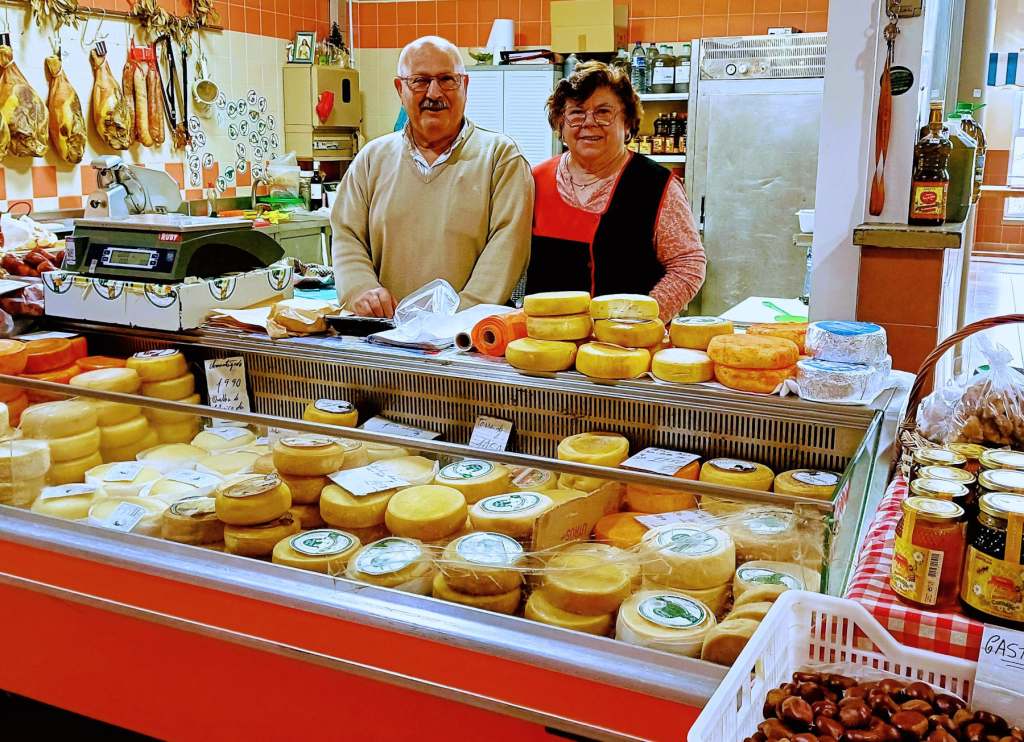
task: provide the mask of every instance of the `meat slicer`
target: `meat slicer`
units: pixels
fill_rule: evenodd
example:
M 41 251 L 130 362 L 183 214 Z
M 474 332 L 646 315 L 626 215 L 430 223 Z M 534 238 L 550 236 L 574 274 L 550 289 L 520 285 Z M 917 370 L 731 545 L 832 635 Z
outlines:
M 155 213 L 163 214 L 177 212 L 182 203 L 178 184 L 165 172 L 148 169 L 125 163 L 119 156 L 108 155 L 95 158 L 90 165 L 97 170 L 97 189 L 87 196 L 85 212 L 87 218 L 109 217 L 116 218 L 126 217 L 132 214 Z

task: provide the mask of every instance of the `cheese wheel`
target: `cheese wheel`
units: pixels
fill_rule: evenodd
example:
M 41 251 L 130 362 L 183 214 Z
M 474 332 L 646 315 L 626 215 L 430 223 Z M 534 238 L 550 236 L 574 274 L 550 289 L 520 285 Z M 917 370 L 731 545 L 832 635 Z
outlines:
M 37 479 L 46 475 L 51 463 L 49 444 L 43 440 L 15 439 L 0 443 L 0 482 L 15 482 Z
M 488 532 L 477 532 L 455 539 L 446 546 L 439 561 L 439 566 L 449 587 L 461 593 L 472 595 L 493 595 L 504 594 L 520 587 L 522 583 L 522 573 L 516 569 L 524 553 L 523 547 L 515 540 L 503 534 Z
M 108 497 L 95 500 L 89 509 L 88 520 L 90 524 L 142 535 L 159 537 L 163 515 L 167 508 L 167 504 L 159 500 L 134 496 L 124 497 Z
M 291 505 L 291 494 L 287 487 L 277 475 L 241 474 L 225 481 L 216 489 L 217 515 L 224 522 L 233 525 L 246 526 L 269 522 L 282 517 L 288 510 Z
M 456 533 L 465 525 L 467 518 L 467 507 L 465 498 L 459 490 L 450 487 L 437 485 L 423 485 L 406 488 L 394 495 L 386 505 L 385 522 L 389 531 L 395 535 L 427 541 L 434 541 Z
M 24 378 L 59 384 L 68 384 L 71 378 L 79 374 L 81 370 L 76 364 L 52 371 L 35 374 L 31 374 L 25 373 L 21 375 Z M 64 395 L 60 394 L 54 394 L 47 392 L 27 390 L 26 393 L 30 402 L 37 403 L 64 399 Z
M 644 513 L 628 512 L 607 514 L 597 521 L 594 528 L 594 540 L 623 549 L 630 549 L 640 543 L 648 530 L 646 526 L 635 519 Z
M 797 520 L 793 513 L 785 509 L 764 507 L 752 510 L 731 518 L 724 527 L 732 537 L 736 545 L 736 556 L 739 564 L 759 560 L 789 562 L 795 561 L 800 557 L 802 549 L 800 536 Z
M 663 513 L 694 509 L 697 505 L 696 498 L 690 493 L 627 482 L 624 504 L 629 510 L 641 513 Z
M 533 339 L 551 341 L 569 341 L 580 340 L 590 337 L 592 330 L 592 320 L 588 313 L 553 316 L 527 316 L 526 322 L 528 337 Z
M 296 535 L 284 538 L 272 548 L 272 561 L 276 564 L 328 574 L 335 575 L 343 571 L 351 557 L 360 549 L 360 542 L 354 535 L 335 529 L 318 529 L 301 532 Z
M 123 368 L 126 364 L 126 359 L 117 357 L 98 355 L 85 356 L 76 360 L 80 368 L 85 372 L 109 368 Z
M 708 607 L 680 592 L 666 589 L 645 590 L 635 594 L 623 603 L 618 613 L 615 638 L 625 642 L 688 657 L 698 657 L 706 635 L 716 624 L 716 619 Z
M 509 343 L 506 349 L 505 357 L 509 364 L 520 370 L 536 372 L 555 372 L 567 370 L 573 366 L 577 351 L 576 343 L 538 340 L 531 338 L 520 338 Z
M 362 496 L 355 495 L 337 484 L 328 482 L 322 491 L 320 498 L 320 511 L 324 521 L 336 527 L 347 529 L 379 526 L 385 522 L 385 514 L 390 500 L 402 488 L 395 488 L 372 493 Z
M 782 369 L 794 366 L 799 358 L 800 352 L 796 344 L 789 340 L 774 337 L 736 334 L 737 335 L 721 335 L 711 339 L 708 345 L 707 352 L 714 363 L 740 369 Z
M 225 426 L 213 426 L 201 431 L 190 443 L 211 453 L 236 449 L 253 443 L 256 439 L 255 433 L 245 428 Z
M 88 343 L 85 337 L 80 335 L 78 335 L 68 339 L 71 345 L 73 356 L 76 361 L 88 355 Z
M 342 448 L 344 456 L 340 470 L 347 470 L 367 466 L 370 462 L 368 450 L 366 446 L 362 441 L 358 441 L 342 438 L 335 438 L 335 442 Z
M 103 459 L 100 451 L 96 451 L 79 459 L 70 460 L 57 463 L 52 463 L 46 475 L 46 482 L 51 485 L 60 485 L 84 482 L 86 472 L 103 464 Z
M 557 458 L 562 460 L 599 466 L 616 467 L 629 457 L 629 441 L 623 436 L 618 434 L 605 432 L 592 432 L 579 434 L 567 437 L 560 442 L 557 449 Z
M 797 469 L 780 473 L 774 478 L 773 488 L 776 493 L 796 496 L 809 497 L 824 500 L 831 500 L 835 493 L 835 489 L 841 479 L 841 474 L 813 469 Z
M 663 381 L 688 384 L 708 381 L 713 378 L 714 366 L 706 352 L 699 350 L 684 348 L 669 348 L 656 353 L 652 359 L 651 369 L 654 376 Z
M 148 408 L 143 411 L 146 416 L 154 425 L 169 424 L 178 424 L 190 421 L 196 421 L 199 419 L 197 415 L 190 413 L 161 410 Z M 174 401 L 184 404 L 200 405 L 201 401 L 199 394 L 194 394 L 188 397 Z
M 276 470 L 274 466 L 272 453 L 260 455 L 252 465 L 252 472 L 263 474 L 270 473 L 276 473 Z
M 734 333 L 733 322 L 716 317 L 698 316 L 676 317 L 669 326 L 669 336 L 674 347 L 706 351 L 712 338 L 722 335 L 730 335 Z
M 85 472 L 84 478 L 86 483 L 102 488 L 108 497 L 116 498 L 137 497 L 140 493 L 144 486 L 161 478 L 161 473 L 155 469 L 147 466 L 140 462 L 126 460 L 112 463 L 106 463 L 92 468 Z
M 355 535 L 359 538 L 360 542 L 364 544 L 371 543 L 391 535 L 385 524 L 379 524 L 379 525 L 362 528 L 345 528 L 346 531 Z
M 224 550 L 229 553 L 242 556 L 261 558 L 270 557 L 277 543 L 286 538 L 297 534 L 300 530 L 298 522 L 290 513 L 286 512 L 279 517 L 268 522 L 249 525 L 237 525 L 229 524 L 224 526 Z
M 485 498 L 475 503 L 470 510 L 469 515 L 473 527 L 479 530 L 500 533 L 516 539 L 527 539 L 531 536 L 535 522 L 540 516 L 554 505 L 554 501 L 542 493 L 536 492 L 520 491 Z
M 563 473 L 559 475 L 558 484 L 560 489 L 575 490 L 587 494 L 595 491 L 609 482 L 609 480 L 598 478 Z
M 348 563 L 345 577 L 382 587 L 401 589 L 429 594 L 433 575 L 433 568 L 429 557 L 422 547 L 421 543 L 415 540 L 393 537 L 387 537 L 365 545 Z M 424 578 L 428 581 L 423 586 Z
M 559 553 L 567 554 L 584 553 L 594 555 L 600 558 L 603 562 L 613 564 L 624 571 L 629 578 L 633 589 L 638 588 L 642 582 L 642 575 L 641 562 L 638 554 L 633 551 L 619 548 L 608 544 L 585 541 L 568 544 L 559 549 Z
M 382 460 L 408 456 L 413 455 L 409 449 L 399 446 L 390 444 L 367 441 L 364 444 L 369 464 Z
M 616 319 L 649 320 L 658 319 L 660 312 L 660 307 L 657 301 L 650 296 L 638 294 L 609 294 L 595 297 L 591 300 L 589 310 L 593 320 Z
M 728 619 L 750 619 L 759 622 L 765 619 L 773 604 L 765 601 L 765 602 L 748 603 L 732 610 L 728 615 Z
M 96 413 L 98 424 L 102 427 L 108 427 L 118 425 L 143 414 L 143 410 L 140 406 L 96 400 L 89 400 L 92 404 Z
M 143 382 L 149 383 L 169 380 L 184 376 L 188 371 L 187 363 L 183 353 L 172 349 L 158 349 L 136 353 L 126 360 L 126 367 L 135 370 Z
M 456 489 L 464 495 L 467 504 L 473 504 L 485 498 L 510 491 L 510 473 L 506 466 L 478 459 L 466 459 L 441 468 L 433 480 L 435 484 Z
M 554 291 L 531 294 L 524 297 L 523 304 L 523 309 L 528 316 L 540 317 L 579 314 L 588 312 L 590 305 L 591 298 L 589 293 L 584 291 Z
M 137 394 L 142 385 L 141 379 L 134 370 L 125 368 L 104 368 L 81 373 L 71 379 L 69 384 L 75 387 L 128 394 Z
M 34 405 L 26 410 L 21 417 L 20 426 L 23 433 L 27 438 L 48 439 L 78 435 L 97 427 L 98 422 L 95 410 L 88 401 L 77 399 L 69 399 Z
M 705 462 L 701 467 L 700 481 L 761 491 L 770 491 L 774 478 L 774 473 L 766 466 L 752 462 L 729 458 L 716 458 Z
M 508 466 L 511 478 L 510 483 L 512 490 L 519 491 L 540 492 L 557 488 L 557 477 L 550 471 L 529 467 Z
M 588 494 L 587 492 L 570 488 L 555 487 L 555 488 L 542 491 L 545 495 L 553 500 L 556 506 L 572 500 L 584 497 Z
M 593 334 L 598 341 L 628 348 L 649 348 L 660 344 L 664 338 L 665 330 L 665 324 L 659 319 L 639 320 L 611 319 L 609 320 L 599 320 L 594 323 Z
M 161 537 L 167 540 L 194 545 L 214 543 L 221 543 L 224 539 L 224 524 L 215 516 L 216 502 L 213 497 L 192 495 L 183 497 L 172 503 L 163 515 L 161 525 Z
M 279 473 L 305 477 L 326 475 L 341 470 L 345 457 L 345 450 L 336 442 L 328 437 L 316 435 L 286 436 L 275 443 L 273 449 L 274 465 Z
M 134 445 L 149 434 L 151 430 L 148 420 L 144 416 L 140 415 L 118 424 L 100 427 L 100 447 L 105 450 L 125 448 Z M 147 449 L 139 449 L 137 453 Z
M 610 632 L 614 618 L 614 613 L 608 613 L 589 616 L 568 612 L 557 607 L 549 598 L 546 590 L 542 588 L 531 592 L 524 609 L 524 616 L 528 619 L 549 625 L 605 637 Z
M 31 508 L 32 512 L 68 520 L 80 520 L 87 517 L 89 509 L 97 497 L 101 498 L 105 496 L 101 488 L 92 485 L 80 483 L 70 483 L 44 488 L 32 504 Z
M 176 423 L 152 424 L 152 429 L 156 434 L 160 442 L 170 444 L 174 443 L 181 444 L 186 444 L 193 440 L 200 431 L 200 421 L 197 416 L 192 419 Z
M 730 618 L 709 630 L 701 650 L 701 660 L 727 666 L 731 666 L 736 660 L 758 627 L 759 621 L 743 618 Z
M 358 421 L 358 412 L 352 404 L 343 400 L 319 399 L 309 403 L 303 412 L 302 419 L 309 421 L 346 427 L 355 427 Z
M 28 356 L 28 349 L 25 343 L 11 339 L 0 339 L 0 374 L 11 375 L 18 375 L 24 372 L 26 368 Z
M 281 479 L 287 484 L 291 494 L 293 504 L 311 504 L 318 503 L 323 489 L 331 483 L 330 479 L 325 476 L 299 477 L 280 474 Z M 248 454 L 254 456 L 256 454 Z
M 808 322 L 798 323 L 765 323 L 749 325 L 746 329 L 747 334 L 776 337 L 787 339 L 795 343 L 801 354 L 805 354 L 805 344 Z
M 19 508 L 29 508 L 41 493 L 46 484 L 45 478 L 40 478 L 21 480 L 13 482 L 0 482 L 0 505 L 6 505 Z
M 195 376 L 189 372 L 178 377 L 167 380 L 142 383 L 141 391 L 142 395 L 153 398 L 174 401 L 186 399 L 195 393 Z
M 196 461 L 197 468 L 217 474 L 223 477 L 228 477 L 255 471 L 255 464 L 260 458 L 259 454 L 249 451 L 240 450 L 217 453 L 203 456 Z M 271 467 L 271 471 L 255 473 L 269 473 L 276 470 Z
M 11 425 L 19 425 L 22 415 L 29 405 L 27 394 L 21 392 L 12 398 L 4 400 L 8 409 L 9 420 Z
M 591 378 L 608 379 L 630 379 L 639 377 L 649 370 L 651 358 L 649 351 L 643 348 L 630 349 L 604 343 L 590 343 L 582 344 L 578 350 L 576 360 L 576 370 Z
M 769 586 L 782 586 L 789 589 L 818 591 L 820 576 L 813 571 L 797 564 L 784 562 L 756 560 L 748 562 L 739 566 L 733 579 L 733 592 L 737 599 L 753 588 Z
M 732 595 L 732 587 L 729 582 L 716 587 L 701 590 L 679 589 L 680 592 L 705 605 L 717 618 L 723 615 Z M 664 587 L 649 581 L 648 586 L 652 589 Z
M 733 609 L 746 605 L 763 602 L 774 603 L 778 597 L 791 588 L 787 585 L 783 584 L 770 584 L 751 587 L 734 600 Z
M 77 358 L 69 340 L 62 338 L 47 338 L 26 342 L 26 362 L 23 370 L 23 374 L 40 374 L 68 367 L 74 363 Z
M 142 438 L 134 441 L 123 447 L 111 447 L 101 446 L 100 452 L 104 460 L 108 462 L 132 460 L 142 451 L 160 444 L 155 432 L 150 429 L 144 434 Z
M 545 567 L 543 583 L 548 600 L 557 607 L 567 612 L 585 615 L 593 615 L 614 612 L 632 591 L 632 578 L 626 570 L 595 552 L 576 551 L 558 554 L 550 559 Z
M 435 598 L 485 610 L 511 615 L 517 611 L 521 600 L 521 588 L 518 587 L 507 593 L 496 595 L 470 595 L 461 593 L 454 590 L 448 585 L 442 574 L 438 572 L 435 576 L 432 583 L 432 594 Z
M 185 497 L 204 496 L 212 496 L 218 487 L 223 482 L 223 478 L 217 475 L 188 468 L 183 468 L 166 472 L 162 478 L 145 486 L 140 492 L 140 496 L 153 497 L 160 499 L 170 504 Z
M 700 528 L 684 525 L 672 525 L 649 531 L 643 538 L 645 548 L 643 572 L 645 579 L 678 589 L 705 590 L 731 582 L 736 566 L 736 548 L 732 538 L 725 530 L 714 528 Z
M 303 530 L 307 530 L 324 527 L 327 525 L 321 516 L 318 502 L 314 504 L 292 505 L 289 509 L 289 513 L 299 522 L 300 526 Z
M 741 391 L 764 394 L 773 394 L 784 381 L 790 378 L 795 378 L 797 370 L 796 365 L 780 369 L 738 369 L 715 363 L 714 374 L 716 381 L 729 388 Z
M 27 407 L 27 391 L 23 387 L 12 385 L 4 384 L 0 386 L 0 401 L 7 403 L 11 403 L 13 400 L 24 397 Z M 14 420 L 13 414 L 11 419 Z
M 51 462 L 57 463 L 79 459 L 89 456 L 98 452 L 100 447 L 100 429 L 96 427 L 79 434 L 58 438 L 49 439 L 50 453 Z

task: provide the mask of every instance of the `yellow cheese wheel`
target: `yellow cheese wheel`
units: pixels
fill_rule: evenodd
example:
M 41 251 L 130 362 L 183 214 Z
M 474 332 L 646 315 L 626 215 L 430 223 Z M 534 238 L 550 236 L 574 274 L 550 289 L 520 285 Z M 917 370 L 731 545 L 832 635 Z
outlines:
M 608 483 L 608 480 L 597 478 L 563 473 L 559 475 L 558 484 L 560 489 L 578 491 L 586 494 L 591 493 Z
M 764 560 L 755 560 L 739 565 L 733 579 L 733 590 L 735 597 L 739 598 L 752 589 L 764 587 L 780 586 L 789 589 L 818 591 L 820 576 L 814 571 L 793 563 Z
M 182 443 L 174 443 L 172 444 L 162 444 L 140 452 L 136 458 L 150 466 L 163 472 L 167 472 L 182 469 L 191 469 L 195 467 L 197 461 L 207 455 L 203 449 Z
M 791 588 L 785 584 L 766 584 L 752 587 L 747 590 L 741 595 L 735 598 L 733 606 L 734 610 L 743 606 L 763 602 L 774 603 L 778 597 Z
M 536 372 L 555 372 L 562 371 L 572 368 L 577 352 L 577 344 L 570 342 L 547 341 L 530 338 L 520 338 L 509 343 L 506 349 L 505 357 L 509 364 L 520 370 Z
M 148 435 L 152 431 L 146 417 L 140 415 L 116 425 L 99 427 L 100 437 L 100 447 L 104 449 L 119 449 L 132 446 Z M 139 449 L 138 453 L 146 449 Z
M 737 619 L 742 618 L 751 619 L 759 622 L 764 619 L 771 608 L 772 603 L 768 602 L 759 602 L 743 605 L 731 611 L 728 615 L 728 619 Z
M 108 497 L 95 500 L 88 510 L 88 523 L 108 527 L 116 527 L 121 524 L 120 530 L 142 535 L 159 536 L 163 515 L 168 506 L 160 500 L 132 496 L 130 497 Z M 128 527 L 134 520 L 135 526 Z
M 715 379 L 724 386 L 740 391 L 765 394 L 772 394 L 785 380 L 796 376 L 796 365 L 781 369 L 738 369 L 715 363 L 714 369 Z
M 532 294 L 524 297 L 523 308 L 527 315 L 540 317 L 578 314 L 588 312 L 591 299 L 589 293 L 584 291 L 555 291 Z
M 551 489 L 544 490 L 543 493 L 548 497 L 554 501 L 555 505 L 559 505 L 564 503 L 581 497 L 585 497 L 588 493 L 584 491 L 570 488 L 563 488 L 559 486 Z
M 340 530 L 327 528 L 301 532 L 296 535 L 284 538 L 273 547 L 272 560 L 276 564 L 328 574 L 336 575 L 343 571 L 351 557 L 360 549 L 360 542 L 355 536 Z
M 264 454 L 259 456 L 252 465 L 252 472 L 263 474 L 276 472 L 273 462 L 273 458 L 272 454 Z
M 345 470 L 357 468 L 365 466 L 370 463 L 369 452 L 364 442 L 341 438 L 335 438 L 335 442 L 342 448 L 344 456 L 340 469 Z
M 140 462 L 124 460 L 100 465 L 94 467 L 85 472 L 84 479 L 86 483 L 102 488 L 107 497 L 115 498 L 137 497 L 146 485 L 161 478 L 161 472 Z
M 243 447 L 253 443 L 256 439 L 255 433 L 245 428 L 225 426 L 213 426 L 206 429 L 196 435 L 191 444 L 212 453 L 231 450 Z
M 780 473 L 775 478 L 773 488 L 776 493 L 796 496 L 809 497 L 824 500 L 831 500 L 834 496 L 836 487 L 841 479 L 841 475 L 837 473 L 813 469 L 797 469 Z
M 299 505 L 293 504 L 289 509 L 289 513 L 299 522 L 302 529 L 307 530 L 317 528 L 321 528 L 327 525 L 321 516 L 319 507 L 319 503 Z
M 90 400 L 94 408 L 97 418 L 98 423 L 100 427 L 118 425 L 143 414 L 142 407 L 135 405 L 117 403 L 98 400 Z
M 716 458 L 705 462 L 701 467 L 700 480 L 711 483 L 762 491 L 770 491 L 774 478 L 774 473 L 768 467 L 758 463 L 729 458 Z
M 466 459 L 448 465 L 439 470 L 434 480 L 435 484 L 456 489 L 463 494 L 467 503 L 472 504 L 491 496 L 510 491 L 510 471 L 503 465 L 477 459 Z
M 224 538 L 224 523 L 217 518 L 215 511 L 216 503 L 214 497 L 190 495 L 179 499 L 171 504 L 163 515 L 161 526 L 161 537 L 167 540 L 194 545 L 223 542 Z
M 651 590 L 645 589 L 636 593 L 623 603 L 618 613 L 615 638 L 621 641 L 688 657 L 699 657 L 707 632 L 717 624 L 713 613 L 707 606 L 678 591 L 661 588 Z
M 325 475 L 341 470 L 345 457 L 345 450 L 336 442 L 328 437 L 316 435 L 286 436 L 274 444 L 273 451 L 275 468 L 282 474 L 308 477 Z
M 615 319 L 653 320 L 658 318 L 660 313 L 660 306 L 654 298 L 646 295 L 636 294 L 609 294 L 595 297 L 590 302 L 590 314 L 594 320 Z
M 554 316 L 528 316 L 526 321 L 528 338 L 550 341 L 568 341 L 579 340 L 589 337 L 592 331 L 592 321 L 589 313 Z
M 545 589 L 541 588 L 532 592 L 529 597 L 524 608 L 524 616 L 528 619 L 554 626 L 600 636 L 607 636 L 613 624 L 614 613 L 607 613 L 590 616 L 573 613 L 558 608 L 549 598 Z
M 387 537 L 367 544 L 349 561 L 346 576 L 350 579 L 357 580 L 382 587 L 401 589 L 429 595 L 434 572 L 431 559 L 418 540 L 393 537 Z
M 290 513 L 286 512 L 279 517 L 268 522 L 249 525 L 237 525 L 227 524 L 224 528 L 224 550 L 229 553 L 244 556 L 259 558 L 270 557 L 277 543 L 283 539 L 297 534 L 300 530 L 299 523 Z
M 732 537 L 736 545 L 736 553 L 738 564 L 758 560 L 793 562 L 799 560 L 804 551 L 810 552 L 810 546 L 805 550 L 802 544 L 797 519 L 791 511 L 781 508 L 760 507 L 733 517 L 723 527 Z
M 99 450 L 82 458 L 56 463 L 52 463 L 46 475 L 46 482 L 51 485 L 60 485 L 84 482 L 86 472 L 104 463 Z
M 80 520 L 87 517 L 89 509 L 97 497 L 101 498 L 105 496 L 101 488 L 92 485 L 81 483 L 69 483 L 56 486 L 46 487 L 34 501 L 31 507 L 32 512 L 68 520 Z
M 223 477 L 228 477 L 255 471 L 255 464 L 260 458 L 259 454 L 249 451 L 239 450 L 211 454 L 203 456 L 197 460 L 196 464 L 199 469 L 212 472 Z M 255 473 L 268 473 L 275 471 L 272 467 L 271 471 Z
M 660 344 L 664 338 L 665 330 L 664 324 L 660 319 L 640 320 L 597 320 L 594 324 L 594 336 L 598 341 L 629 348 L 649 348 Z
M 541 492 L 557 488 L 557 477 L 553 472 L 531 467 L 524 467 L 508 466 L 511 478 L 510 483 L 512 489 L 519 491 Z
M 437 485 L 420 485 L 401 490 L 390 499 L 386 509 L 385 522 L 389 531 L 395 535 L 427 541 L 434 541 L 456 533 L 465 525 L 467 518 L 467 507 L 465 498 L 459 490 L 450 487 Z
M 287 487 L 277 475 L 242 474 L 228 479 L 220 485 L 216 491 L 217 515 L 224 523 L 243 526 L 265 523 L 279 518 L 286 513 L 291 505 L 291 494 Z
M 147 408 L 143 411 L 146 416 L 154 425 L 161 424 L 166 424 L 183 423 L 189 421 L 198 421 L 198 416 L 190 413 L 160 410 Z M 183 399 L 175 400 L 183 404 L 200 405 L 201 401 L 199 394 L 194 394 Z
M 746 330 L 747 334 L 768 336 L 785 338 L 795 343 L 798 347 L 801 354 L 805 353 L 805 345 L 808 322 L 801 323 L 771 323 L 755 324 L 748 326 Z
M 481 609 L 510 615 L 516 613 L 521 600 L 521 588 L 518 587 L 507 593 L 496 595 L 470 595 L 461 593 L 452 589 L 447 583 L 442 573 L 438 572 L 433 579 L 432 588 L 433 597 L 443 600 Z
M 385 524 L 376 525 L 364 528 L 347 528 L 344 530 L 357 536 L 362 544 L 368 544 L 391 535 Z
M 451 589 L 469 595 L 494 595 L 506 593 L 521 586 L 522 574 L 517 568 L 524 553 L 523 547 L 515 540 L 505 535 L 491 532 L 475 532 L 455 539 L 446 546 L 437 564 Z
M 680 592 L 707 606 L 717 618 L 723 615 L 732 595 L 732 586 L 729 582 L 719 586 L 702 590 L 697 590 L 678 588 Z M 647 587 L 656 589 L 660 586 L 653 582 L 648 582 Z
M 176 423 L 151 424 L 153 429 L 161 443 L 169 443 L 186 444 L 193 440 L 200 431 L 200 421 L 198 417 L 192 418 L 194 419 Z
M 412 451 L 403 447 L 390 444 L 367 441 L 363 443 L 367 454 L 368 462 L 371 463 L 387 459 L 410 456 Z
M 137 372 L 133 369 L 118 367 L 112 368 L 102 368 L 80 374 L 70 379 L 69 384 L 74 387 L 128 394 L 137 394 L 141 386 L 142 382 Z
M 325 424 L 347 427 L 355 427 L 358 420 L 358 412 L 353 404 L 343 400 L 319 399 L 308 404 L 303 412 L 302 418 L 308 421 Z
M 730 667 L 736 660 L 758 627 L 760 621 L 744 618 L 730 618 L 710 629 L 705 638 L 701 653 L 702 660 Z
M 652 530 L 643 536 L 644 552 L 643 577 L 659 584 L 679 589 L 704 590 L 730 583 L 736 567 L 736 548 L 732 538 L 725 530 L 716 528 L 702 528 L 686 525 L 671 525 Z
M 540 492 L 520 491 L 485 498 L 473 504 L 469 514 L 470 520 L 475 529 L 503 534 L 516 539 L 529 539 L 533 531 L 534 524 L 539 517 L 554 505 L 554 500 Z
M 0 482 L 16 482 L 37 479 L 46 475 L 51 464 L 49 444 L 41 440 L 15 439 L 0 443 Z
M 636 520 L 636 516 L 645 514 L 632 512 L 620 512 L 606 515 L 599 519 L 594 528 L 594 540 L 622 549 L 630 549 L 640 543 L 648 530 L 646 526 Z
M 187 361 L 180 351 L 169 349 L 156 349 L 158 350 L 143 351 L 135 354 L 126 360 L 126 367 L 135 370 L 144 383 L 158 382 L 176 378 L 188 373 Z
M 51 462 L 63 462 L 83 458 L 98 452 L 100 445 L 100 429 L 97 427 L 76 435 L 49 439 L 50 453 Z
M 300 477 L 280 474 L 281 479 L 287 484 L 291 493 L 293 504 L 311 504 L 318 503 L 323 489 L 331 484 L 331 480 L 325 476 Z
M 796 344 L 786 339 L 766 336 L 746 335 L 719 335 L 709 342 L 707 352 L 714 363 L 738 369 L 782 369 L 794 366 L 799 359 L 800 353 Z
M 170 504 L 187 497 L 211 496 L 224 479 L 213 474 L 191 469 L 184 468 L 168 472 L 160 479 L 145 486 L 140 492 L 140 496 L 154 497 Z
M 706 351 L 712 338 L 722 335 L 730 335 L 734 333 L 733 322 L 715 317 L 696 316 L 676 317 L 669 325 L 669 334 L 672 345 L 676 347 Z
M 597 552 L 577 551 L 558 554 L 550 559 L 545 567 L 543 582 L 548 600 L 562 610 L 583 615 L 594 615 L 614 612 L 632 591 L 632 581 L 628 572 L 617 564 L 609 561 Z
M 599 466 L 616 467 L 629 457 L 629 441 L 623 436 L 615 433 L 605 432 L 592 432 L 579 434 L 567 437 L 560 442 L 557 449 L 557 457 L 562 460 Z
M 678 383 L 698 383 L 712 380 L 714 366 L 706 352 L 687 348 L 670 348 L 657 352 L 652 359 L 651 369 L 654 376 L 660 380 Z
M 651 358 L 649 351 L 643 348 L 624 348 L 614 345 L 590 342 L 579 346 L 576 359 L 576 370 L 591 378 L 608 379 L 630 379 L 639 377 L 649 370 Z
M 580 553 L 586 553 L 595 555 L 605 562 L 613 564 L 621 569 L 627 574 L 634 589 L 639 587 L 642 582 L 642 572 L 640 555 L 634 551 L 619 548 L 610 544 L 586 541 L 568 544 L 560 548 L 558 552 L 567 554 Z
M 20 427 L 25 437 L 35 439 L 51 439 L 78 435 L 97 427 L 98 423 L 95 409 L 90 402 L 80 399 L 68 399 L 32 405 L 21 414 Z
M 321 516 L 325 522 L 338 528 L 348 529 L 378 526 L 385 522 L 385 515 L 389 501 L 400 490 L 396 488 L 373 493 L 363 496 L 357 496 L 336 484 L 329 483 L 323 489 L 319 500 Z
M 0 482 L 0 505 L 6 505 L 19 508 L 29 508 L 39 496 L 46 484 L 45 478 L 38 478 L 13 482 Z
M 159 444 L 159 440 L 155 432 L 149 429 L 142 437 L 122 447 L 111 447 L 101 446 L 100 452 L 104 460 L 108 462 L 123 461 L 135 459 L 138 454 L 143 451 L 153 447 Z M 100 430 L 102 435 L 103 429 Z
M 627 482 L 624 504 L 627 509 L 641 513 L 663 513 L 694 509 L 697 505 L 696 498 L 690 493 Z

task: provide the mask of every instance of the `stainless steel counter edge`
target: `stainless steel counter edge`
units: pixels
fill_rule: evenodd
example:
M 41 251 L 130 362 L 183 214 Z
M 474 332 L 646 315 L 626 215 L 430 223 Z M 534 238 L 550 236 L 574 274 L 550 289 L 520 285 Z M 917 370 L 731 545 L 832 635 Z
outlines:
M 0 506 L 0 538 L 34 547 L 190 584 L 341 619 L 494 656 L 606 684 L 693 707 L 703 707 L 726 673 L 726 668 L 614 641 L 397 591 L 137 535 L 119 533 Z

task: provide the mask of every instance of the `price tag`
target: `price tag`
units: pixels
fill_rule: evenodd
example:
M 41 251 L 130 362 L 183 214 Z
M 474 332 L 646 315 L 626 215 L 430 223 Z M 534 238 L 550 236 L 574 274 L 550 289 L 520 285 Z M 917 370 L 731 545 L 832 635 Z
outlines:
M 247 412 L 251 411 L 245 373 L 244 357 L 228 357 L 208 360 L 204 361 L 208 393 L 209 405 L 214 408 L 235 411 Z
M 218 427 L 207 428 L 205 432 L 215 435 L 226 441 L 231 441 L 246 436 L 249 431 L 245 428 L 231 427 Z
M 144 464 L 140 462 L 120 462 L 112 465 L 105 473 L 103 477 L 103 481 L 110 482 L 133 482 L 142 470 L 144 468 Z
M 385 471 L 372 465 L 348 470 L 344 470 L 327 475 L 332 481 L 355 496 L 360 497 L 387 490 L 409 486 L 410 483 Z
M 686 510 L 657 514 L 635 516 L 635 520 L 650 529 L 658 528 L 671 525 L 693 524 L 703 528 L 717 526 L 714 518 L 704 513 L 693 510 Z
M 679 471 L 694 461 L 699 460 L 699 456 L 694 454 L 653 447 L 644 449 L 623 462 L 622 467 L 673 476 Z
M 133 530 L 147 513 L 146 508 L 132 503 L 125 502 L 121 502 L 100 525 L 107 528 L 127 533 Z
M 98 489 L 95 486 L 87 484 L 69 484 L 57 486 L 48 487 L 43 490 L 39 497 L 40 500 L 44 500 L 83 495 L 94 495 Z
M 201 488 L 214 487 L 221 482 L 220 478 L 214 475 L 194 470 L 180 469 L 171 472 L 165 475 L 165 479 L 193 486 L 197 488 Z
M 492 417 L 482 415 L 477 418 L 468 446 L 472 448 L 491 451 L 504 451 L 507 447 L 513 426 L 512 422 Z
M 1012 725 L 1020 725 L 1024 719 L 1024 695 L 1019 691 L 1024 685 L 1024 632 L 989 625 L 985 625 L 982 638 L 971 705 L 975 708 L 983 709 L 1004 717 Z
M 407 437 L 429 440 L 433 440 L 439 438 L 442 434 L 401 424 L 390 420 L 382 416 L 376 416 L 366 421 L 361 427 L 365 430 Z

